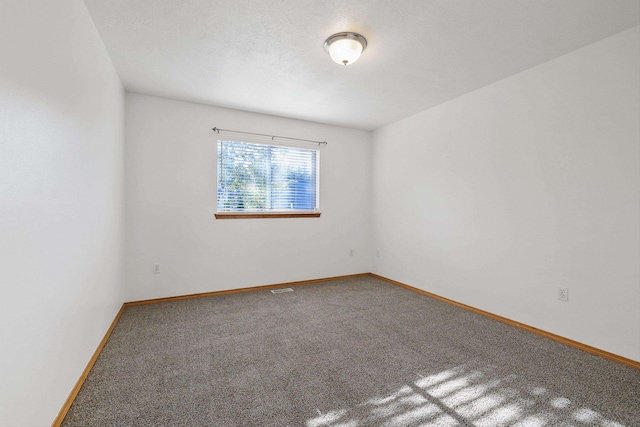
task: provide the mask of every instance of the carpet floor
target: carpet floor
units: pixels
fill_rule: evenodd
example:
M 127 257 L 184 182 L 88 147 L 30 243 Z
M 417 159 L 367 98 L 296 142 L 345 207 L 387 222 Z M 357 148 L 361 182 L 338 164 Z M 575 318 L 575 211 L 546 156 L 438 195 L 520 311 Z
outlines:
M 293 426 L 316 427 L 379 426 L 469 426 L 486 427 L 513 426 L 526 427 L 565 426 L 640 427 L 640 371 L 561 344 L 368 276 L 292 287 L 293 292 L 275 294 L 265 290 L 127 307 L 65 418 L 62 426 Z

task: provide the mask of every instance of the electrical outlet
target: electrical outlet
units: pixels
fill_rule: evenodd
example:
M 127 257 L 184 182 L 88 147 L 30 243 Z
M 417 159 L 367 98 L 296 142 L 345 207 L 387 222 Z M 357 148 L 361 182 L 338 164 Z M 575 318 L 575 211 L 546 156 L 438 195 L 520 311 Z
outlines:
M 160 272 L 160 264 L 158 263 L 154 263 L 153 266 L 153 274 L 159 274 Z
M 380 249 L 376 249 L 376 257 L 380 257 Z
M 352 249 L 350 249 L 349 254 L 350 257 L 353 257 L 354 255 L 354 250 Z
M 557 292 L 557 299 L 563 301 L 568 302 L 568 288 L 566 287 L 558 287 Z

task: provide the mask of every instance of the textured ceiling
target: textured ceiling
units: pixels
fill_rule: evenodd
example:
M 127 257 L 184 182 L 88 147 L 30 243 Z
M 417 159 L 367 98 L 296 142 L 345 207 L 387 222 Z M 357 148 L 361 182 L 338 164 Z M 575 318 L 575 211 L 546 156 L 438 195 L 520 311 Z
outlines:
M 640 0 L 407 0 L 394 2 L 387 0 L 261 0 L 84 0 L 127 91 L 370 130 L 375 129 L 519 72 L 636 25 L 640 22 Z M 356 31 L 368 38 L 369 46 L 358 62 L 348 67 L 336 65 L 323 50 L 323 42 L 329 35 L 342 31 Z

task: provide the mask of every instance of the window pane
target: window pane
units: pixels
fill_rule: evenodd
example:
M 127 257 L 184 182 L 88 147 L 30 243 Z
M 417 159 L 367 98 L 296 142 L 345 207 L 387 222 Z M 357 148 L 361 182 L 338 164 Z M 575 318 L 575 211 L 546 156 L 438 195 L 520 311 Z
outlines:
M 315 211 L 318 207 L 318 182 L 317 178 L 318 164 L 318 152 L 314 150 L 232 141 L 218 141 L 218 211 L 279 211 L 294 210 Z

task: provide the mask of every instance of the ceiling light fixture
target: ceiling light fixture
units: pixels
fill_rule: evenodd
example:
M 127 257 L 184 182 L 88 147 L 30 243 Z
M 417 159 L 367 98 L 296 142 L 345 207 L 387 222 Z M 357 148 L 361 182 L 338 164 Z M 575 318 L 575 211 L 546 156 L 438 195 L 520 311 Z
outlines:
M 360 34 L 352 32 L 341 32 L 331 36 L 325 41 L 324 46 L 325 51 L 329 54 L 333 61 L 341 65 L 348 65 L 356 62 L 367 46 L 367 40 Z

